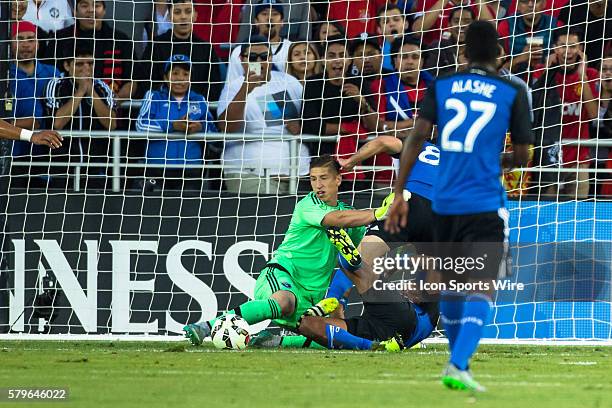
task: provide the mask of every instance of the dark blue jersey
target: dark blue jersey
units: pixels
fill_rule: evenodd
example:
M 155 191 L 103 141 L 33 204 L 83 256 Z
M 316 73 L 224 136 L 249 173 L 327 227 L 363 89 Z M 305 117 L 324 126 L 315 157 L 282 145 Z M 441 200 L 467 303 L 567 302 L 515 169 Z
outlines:
M 425 198 L 432 201 L 434 181 L 438 178 L 438 167 L 440 159 L 440 152 L 438 147 L 431 143 L 425 142 L 422 149 L 417 159 L 405 184 L 405 188 L 412 193 L 416 193 Z M 399 160 L 400 153 L 393 157 Z
M 505 206 L 506 195 L 500 179 L 501 173 L 500 153 L 503 151 L 506 132 L 510 130 L 512 142 L 516 144 L 532 144 L 533 140 L 528 102 L 524 88 L 485 70 L 472 67 L 470 70 L 439 78 L 429 87 L 426 95 L 421 104 L 420 116 L 438 126 L 438 136 L 440 151 L 439 175 L 434 186 L 432 205 L 434 212 L 444 215 L 474 214 L 495 211 Z

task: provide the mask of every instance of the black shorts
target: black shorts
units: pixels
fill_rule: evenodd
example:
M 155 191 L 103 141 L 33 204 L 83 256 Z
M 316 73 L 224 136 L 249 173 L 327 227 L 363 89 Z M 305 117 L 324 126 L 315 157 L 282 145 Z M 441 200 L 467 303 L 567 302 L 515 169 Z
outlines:
M 384 227 L 385 221 L 378 221 L 370 225 L 366 232 L 366 236 L 371 235 L 380 237 L 392 250 L 406 243 L 412 243 L 418 248 L 418 243 L 429 243 L 433 242 L 433 219 L 434 215 L 431 206 L 431 201 L 417 194 L 413 193 L 409 203 L 409 208 L 407 224 L 398 234 L 392 234 L 386 231 Z
M 399 333 L 404 338 L 410 338 L 415 329 L 417 322 L 417 317 L 413 305 L 407 301 L 402 302 L 380 303 L 364 303 L 364 310 L 361 316 L 345 319 L 347 326 L 347 331 L 353 335 L 372 340 L 382 341 L 390 338 Z
M 466 215 L 444 215 L 434 214 L 434 235 L 436 256 L 446 258 L 451 257 L 464 263 L 459 272 L 456 263 L 453 269 L 454 274 L 447 275 L 448 279 L 453 275 L 463 281 L 468 277 L 478 279 L 494 279 L 506 276 L 509 272 L 507 263 L 508 241 L 508 211 L 503 207 L 500 211 Z M 465 259 L 471 259 L 476 260 L 470 267 L 466 268 Z

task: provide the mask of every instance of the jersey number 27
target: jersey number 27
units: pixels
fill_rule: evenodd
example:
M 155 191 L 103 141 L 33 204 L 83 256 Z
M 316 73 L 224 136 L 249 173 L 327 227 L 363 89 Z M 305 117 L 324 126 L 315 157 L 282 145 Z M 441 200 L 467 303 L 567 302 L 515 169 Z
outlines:
M 495 114 L 497 107 L 495 103 L 474 100 L 469 102 L 469 109 L 480 114 L 470 125 L 468 130 L 465 134 L 465 138 L 463 142 L 458 140 L 450 140 L 452 135 L 465 121 L 468 115 L 468 108 L 465 103 L 458 99 L 454 98 L 450 98 L 445 101 L 445 109 L 455 111 L 455 115 L 446 124 L 443 128 L 441 134 L 441 144 L 442 150 L 454 152 L 472 153 L 473 149 L 476 140 L 483 128 L 491 121 Z

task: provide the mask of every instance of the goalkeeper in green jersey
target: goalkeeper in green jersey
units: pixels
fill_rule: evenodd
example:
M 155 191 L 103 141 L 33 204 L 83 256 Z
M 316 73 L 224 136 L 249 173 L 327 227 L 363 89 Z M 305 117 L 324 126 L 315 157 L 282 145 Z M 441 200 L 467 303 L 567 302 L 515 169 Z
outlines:
M 251 325 L 271 318 L 279 325 L 297 331 L 298 321 L 304 313 L 323 299 L 331 279 L 331 275 L 336 265 L 339 252 L 349 264 L 356 266 L 361 262 L 356 247 L 364 236 L 366 225 L 386 218 L 386 213 L 394 197 L 387 197 L 381 207 L 375 209 L 357 210 L 338 200 L 338 189 L 341 183 L 340 166 L 334 158 L 328 155 L 313 158 L 310 164 L 310 183 L 313 191 L 296 204 L 285 238 L 270 260 L 261 272 L 255 284 L 254 300 L 249 301 L 228 312 L 238 314 Z M 205 337 L 209 336 L 215 319 L 187 325 L 183 328 L 185 335 L 193 345 L 200 345 Z

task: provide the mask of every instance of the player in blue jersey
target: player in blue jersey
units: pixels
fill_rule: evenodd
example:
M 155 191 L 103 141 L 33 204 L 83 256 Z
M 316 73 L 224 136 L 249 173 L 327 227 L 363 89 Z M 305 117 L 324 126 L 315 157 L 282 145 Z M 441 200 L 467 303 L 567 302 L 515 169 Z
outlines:
M 440 153 L 439 175 L 433 189 L 434 236 L 438 250 L 437 256 L 451 256 L 455 260 L 481 257 L 485 261 L 482 269 L 471 268 L 460 273 L 456 262 L 449 262 L 450 269 L 440 269 L 446 282 L 453 280 L 473 284 L 474 290 L 467 292 L 449 291 L 443 292 L 440 304 L 441 319 L 449 341 L 450 360 L 442 376 L 442 383 L 451 389 L 486 390 L 472 378 L 469 362 L 478 345 L 489 317 L 493 292 L 492 281 L 505 272 L 508 213 L 505 208 L 506 195 L 500 180 L 502 169 L 525 165 L 528 158 L 528 147 L 533 141 L 527 97 L 524 88 L 498 76 L 496 72 L 497 42 L 498 37 L 495 28 L 489 22 L 475 21 L 466 30 L 465 54 L 469 62 L 467 70 L 438 78 L 429 86 L 413 131 L 405 141 L 395 191 L 402 192 L 406 178 L 414 167 L 425 140 L 435 125 L 438 129 Z M 386 227 L 392 233 L 399 231 L 407 224 L 409 213 L 407 204 L 396 196 Z M 513 153 L 502 154 L 506 132 L 511 132 Z

